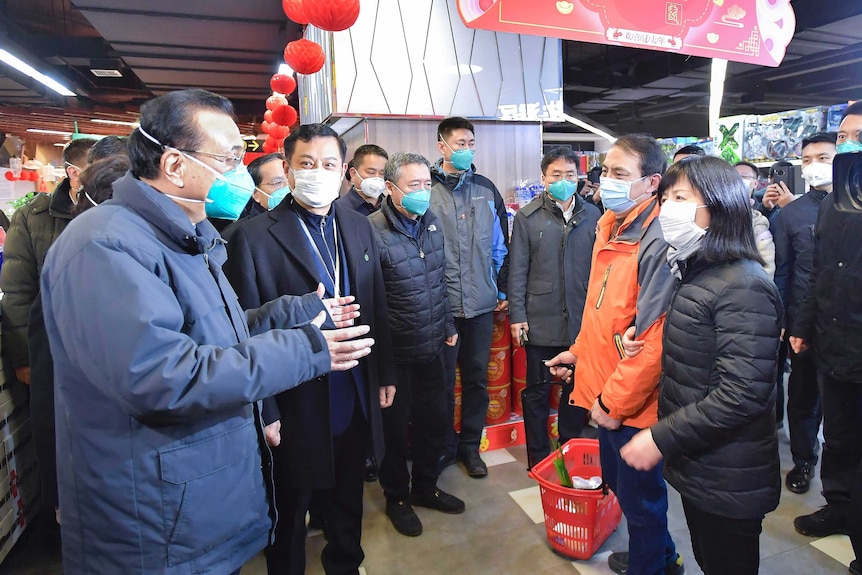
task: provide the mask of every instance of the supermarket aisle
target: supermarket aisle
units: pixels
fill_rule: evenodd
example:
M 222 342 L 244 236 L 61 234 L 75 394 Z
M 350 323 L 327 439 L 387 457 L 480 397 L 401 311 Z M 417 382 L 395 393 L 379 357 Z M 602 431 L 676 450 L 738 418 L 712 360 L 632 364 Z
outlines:
M 598 575 L 611 574 L 605 561 L 610 551 L 624 548 L 626 541 L 624 523 L 589 562 L 573 562 L 553 553 L 547 545 L 537 486 L 526 474 L 526 453 L 523 446 L 483 454 L 491 470 L 486 480 L 469 479 L 460 467 L 449 467 L 439 481 L 442 488 L 466 500 L 468 506 L 465 514 L 452 516 L 425 509 L 416 509 L 424 525 L 423 536 L 409 539 L 396 533 L 383 513 L 385 502 L 378 484 L 368 485 L 366 490 L 363 544 L 366 552 L 365 575 L 430 575 L 456 573 L 467 575 Z M 761 573 L 765 575 L 845 575 L 851 558 L 849 541 L 844 537 L 815 540 L 796 534 L 791 523 L 795 516 L 815 510 L 821 501 L 819 480 L 815 480 L 808 494 L 800 496 L 784 491 L 778 510 L 767 517 L 761 542 Z M 0 568 L 0 575 L 53 575 L 61 573 L 58 553 L 49 549 L 32 534 L 24 539 Z M 669 516 L 670 527 L 691 575 L 702 575 L 692 558 L 688 535 L 678 495 L 672 492 Z M 318 558 L 324 542 L 319 532 L 308 537 L 308 575 L 323 575 Z M 265 562 L 258 556 L 243 569 L 242 575 L 266 575 Z M 782 474 L 792 468 L 787 440 L 781 435 Z

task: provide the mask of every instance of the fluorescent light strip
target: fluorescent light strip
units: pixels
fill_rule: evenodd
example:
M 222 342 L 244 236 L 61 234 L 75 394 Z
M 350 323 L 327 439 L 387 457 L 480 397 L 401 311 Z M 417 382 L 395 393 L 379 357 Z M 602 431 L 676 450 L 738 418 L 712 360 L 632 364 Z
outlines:
M 612 143 L 616 142 L 616 137 L 588 123 L 564 113 L 563 117 L 566 121 L 601 137 Z
M 7 51 L 0 48 L 0 60 L 10 66 L 34 79 L 63 96 L 76 96 L 76 94 L 61 84 L 38 71 Z
M 718 124 L 723 97 L 724 87 L 728 60 L 716 58 L 712 60 L 711 70 L 710 97 L 708 117 L 709 125 L 709 136 L 716 137 L 719 135 Z
M 57 135 L 66 136 L 71 136 L 72 134 L 71 132 L 59 131 L 54 130 L 36 129 L 26 129 L 27 132 L 45 134 Z
M 127 126 L 131 127 L 136 128 L 140 125 L 138 122 L 134 122 L 120 121 L 104 119 L 91 119 L 90 121 L 96 123 L 118 125 Z

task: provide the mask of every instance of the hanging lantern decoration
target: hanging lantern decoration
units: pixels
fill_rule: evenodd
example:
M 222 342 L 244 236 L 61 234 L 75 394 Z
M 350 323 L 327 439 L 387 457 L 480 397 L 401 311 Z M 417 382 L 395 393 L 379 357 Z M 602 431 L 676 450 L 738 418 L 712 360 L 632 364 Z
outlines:
M 270 110 L 266 110 L 263 115 L 263 117 L 264 121 L 268 122 L 272 122 L 272 111 Z
M 305 25 L 309 23 L 305 13 L 303 0 L 282 0 L 282 7 L 285 14 L 289 19 L 298 24 Z
M 312 25 L 323 30 L 334 32 L 346 30 L 356 22 L 360 9 L 360 0 L 304 0 L 302 4 L 304 14 Z
M 276 108 L 273 112 L 273 121 L 283 126 L 292 126 L 296 121 L 298 117 L 296 109 L 289 105 L 284 105 Z
M 268 135 L 277 140 L 283 140 L 289 133 L 289 129 L 286 125 L 274 124 L 270 125 Z
M 286 95 L 293 93 L 296 88 L 296 81 L 291 75 L 277 73 L 271 77 L 270 85 L 273 91 Z
M 281 95 L 275 94 L 267 98 L 266 103 L 266 108 L 271 111 L 282 105 L 286 105 L 287 101 L 285 97 Z
M 312 41 L 303 38 L 287 44 L 284 51 L 284 60 L 292 69 L 298 73 L 306 75 L 313 74 L 319 71 L 323 66 L 325 62 L 325 55 L 323 50 L 320 45 Z
M 271 122 L 265 121 L 261 123 L 261 131 L 264 133 L 269 134 L 272 125 L 275 125 Z
M 278 150 L 278 145 L 277 141 L 272 136 L 268 136 L 264 142 L 263 147 L 263 151 L 266 153 L 272 153 Z

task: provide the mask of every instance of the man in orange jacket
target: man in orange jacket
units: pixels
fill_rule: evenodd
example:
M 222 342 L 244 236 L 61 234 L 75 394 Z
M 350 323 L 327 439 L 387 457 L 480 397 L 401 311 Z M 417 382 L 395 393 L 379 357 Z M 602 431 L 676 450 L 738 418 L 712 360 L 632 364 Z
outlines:
M 684 568 L 667 529 L 667 491 L 660 467 L 646 473 L 629 467 L 620 458 L 619 451 L 637 431 L 656 423 L 658 415 L 658 385 L 661 372 L 662 334 L 666 310 L 675 285 L 666 260 L 667 247 L 657 219 L 659 208 L 655 193 L 666 166 L 665 156 L 654 139 L 646 135 L 629 135 L 619 138 L 611 147 L 603 163 L 600 191 L 606 211 L 598 223 L 586 303 L 579 336 L 571 348 L 549 361 L 547 365 L 575 364 L 575 387 L 569 398 L 570 403 L 590 410 L 592 419 L 599 425 L 600 456 L 604 479 L 616 494 L 627 519 L 629 534 L 629 552 L 613 553 L 608 559 L 613 572 L 631 575 L 683 574 Z M 622 336 L 631 325 L 635 327 L 636 339 L 644 341 L 643 353 L 631 358 L 623 357 Z M 572 374 L 566 367 L 556 367 L 553 374 L 569 379 Z

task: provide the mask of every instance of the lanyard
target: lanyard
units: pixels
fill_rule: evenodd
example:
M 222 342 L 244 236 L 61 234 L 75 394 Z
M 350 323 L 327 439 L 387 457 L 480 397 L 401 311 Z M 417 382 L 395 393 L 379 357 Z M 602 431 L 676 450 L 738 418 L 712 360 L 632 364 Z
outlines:
M 327 254 L 335 274 L 335 278 L 330 274 L 322 255 L 312 237 L 305 221 L 298 213 L 295 213 L 310 244 L 313 250 L 323 266 L 325 272 L 329 278 L 333 286 L 333 296 L 336 298 L 340 297 L 340 257 L 333 258 L 332 253 L 330 252 L 327 244 L 323 227 L 321 227 L 321 234 L 323 237 L 323 242 L 327 249 Z M 337 224 L 335 218 L 333 218 L 334 245 L 336 254 L 338 254 L 338 237 Z M 320 221 L 325 222 L 325 220 Z

